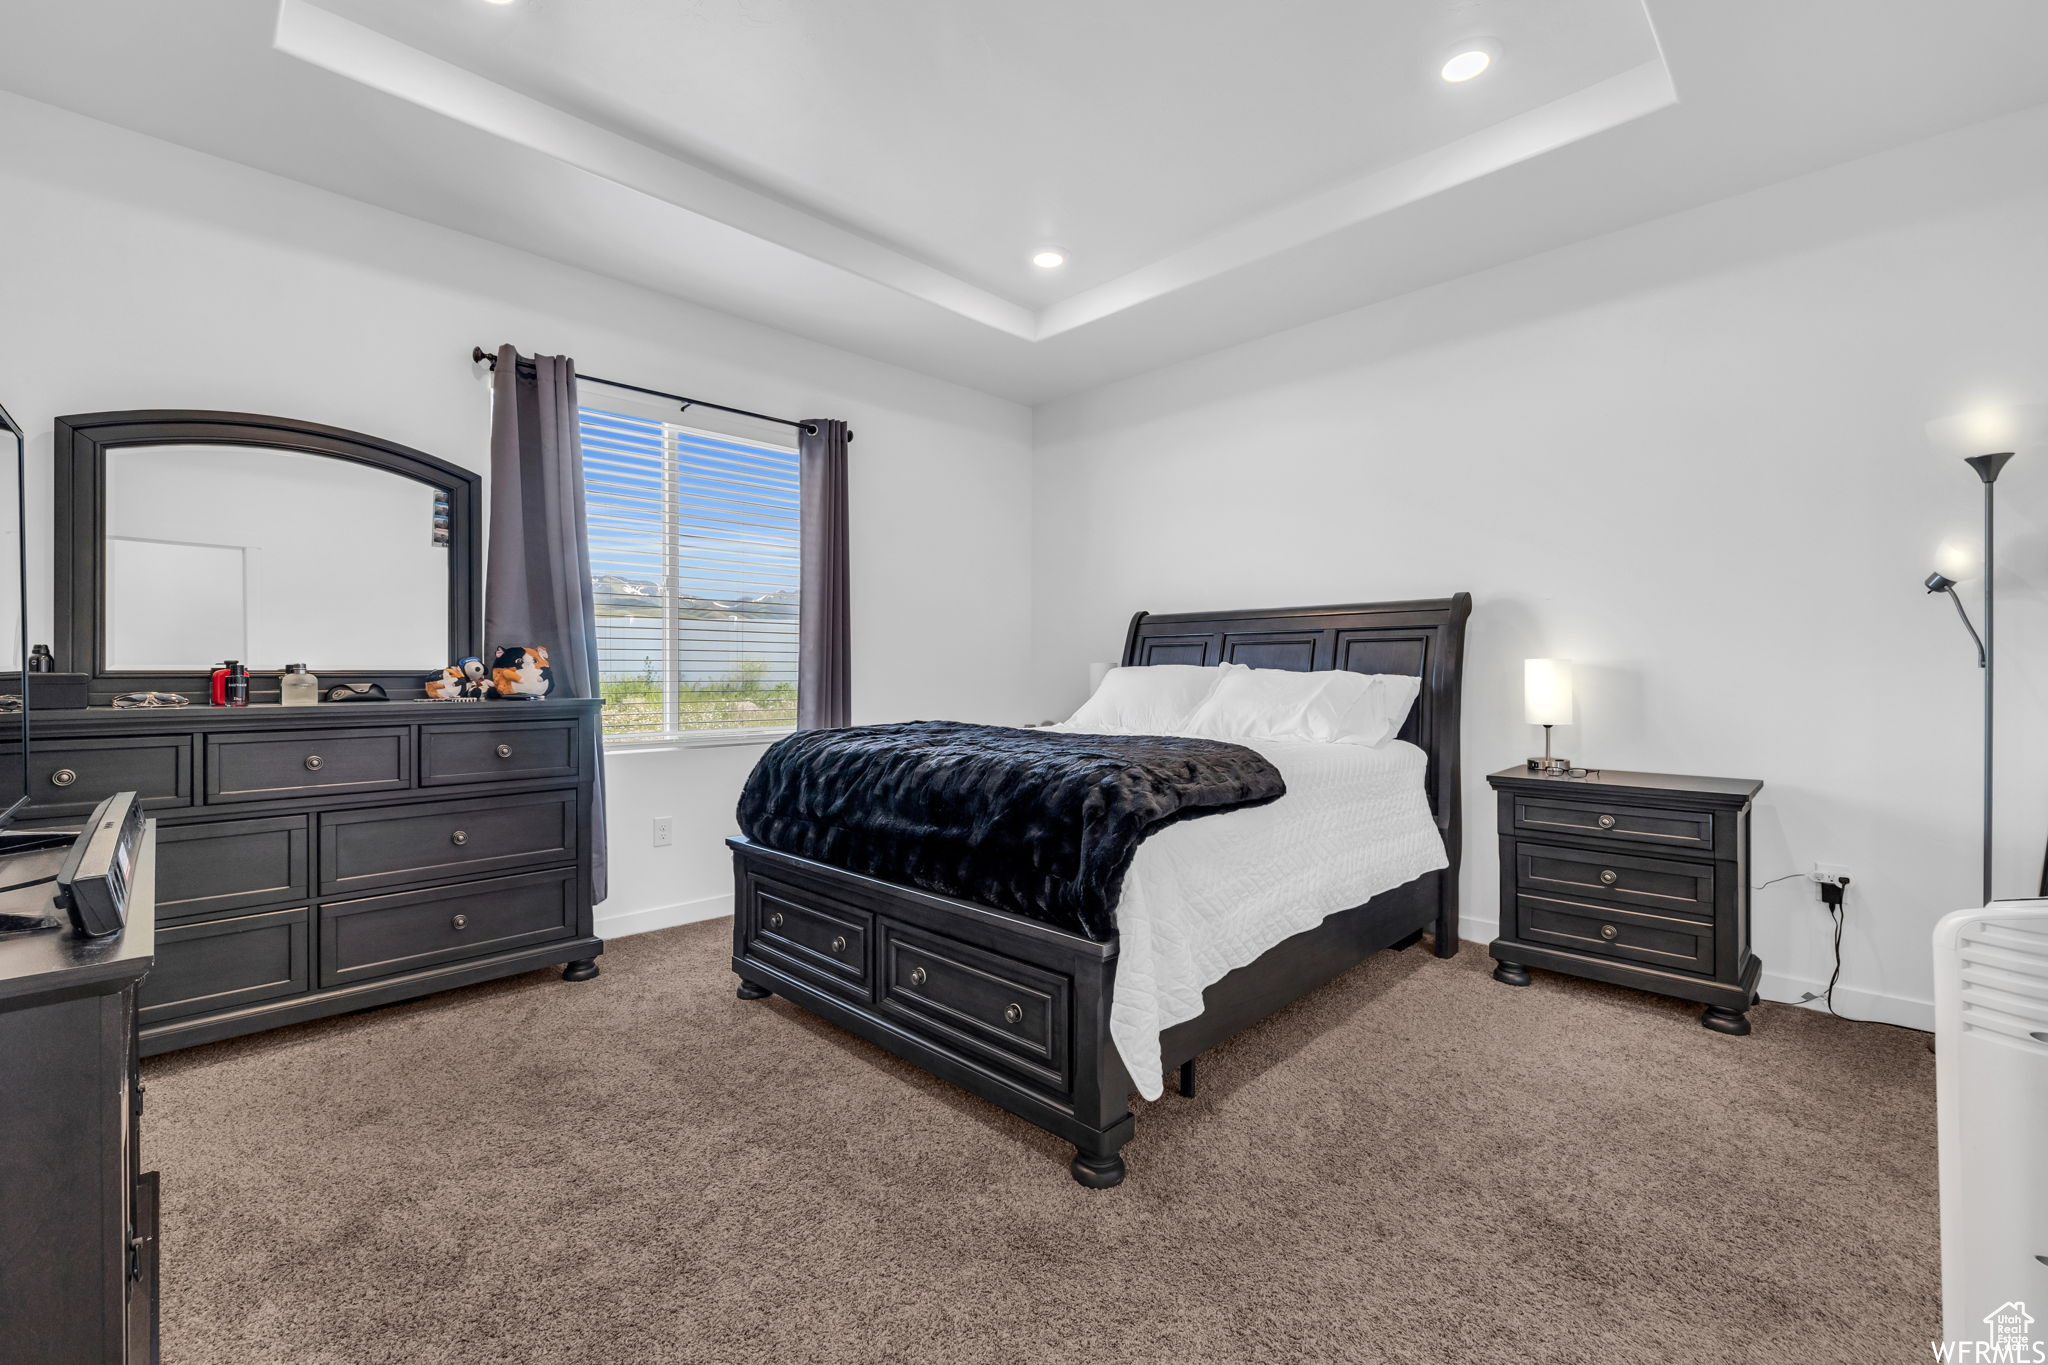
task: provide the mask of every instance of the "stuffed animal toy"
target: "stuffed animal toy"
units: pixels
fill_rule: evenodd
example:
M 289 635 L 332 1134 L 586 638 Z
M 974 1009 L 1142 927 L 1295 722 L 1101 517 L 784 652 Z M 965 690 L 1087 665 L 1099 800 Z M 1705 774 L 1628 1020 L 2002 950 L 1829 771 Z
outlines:
M 491 694 L 500 700 L 540 700 L 552 693 L 555 685 L 546 648 L 539 646 L 498 646 L 490 670 Z
M 491 690 L 482 661 L 474 656 L 466 656 L 426 681 L 425 690 L 429 699 L 444 700 L 478 700 L 487 697 Z

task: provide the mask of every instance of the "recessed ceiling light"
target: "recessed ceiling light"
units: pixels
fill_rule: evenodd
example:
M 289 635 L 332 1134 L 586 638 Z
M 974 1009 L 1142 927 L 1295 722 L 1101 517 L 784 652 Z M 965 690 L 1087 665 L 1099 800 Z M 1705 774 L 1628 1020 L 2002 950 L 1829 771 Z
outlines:
M 498 5 L 507 5 L 513 3 L 515 0 L 487 0 L 487 3 L 490 3 Z
M 1489 70 L 1497 58 L 1499 51 L 1497 44 L 1483 40 L 1465 44 L 1445 61 L 1439 73 L 1446 82 L 1459 83 L 1471 80 Z
M 1036 267 L 1049 270 L 1058 268 L 1066 264 L 1066 257 L 1063 251 L 1055 249 L 1042 249 L 1033 254 L 1030 261 Z

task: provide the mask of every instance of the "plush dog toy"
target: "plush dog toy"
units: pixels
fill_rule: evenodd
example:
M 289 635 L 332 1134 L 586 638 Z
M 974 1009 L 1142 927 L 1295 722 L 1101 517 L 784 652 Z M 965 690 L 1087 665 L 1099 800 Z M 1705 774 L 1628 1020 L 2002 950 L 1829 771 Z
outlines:
M 491 692 L 482 660 L 474 656 L 466 656 L 426 681 L 425 690 L 428 698 L 440 700 L 473 700 L 485 698 Z
M 540 646 L 500 646 L 496 649 L 490 671 L 491 695 L 504 700 L 539 700 L 551 694 L 555 686 L 547 650 Z

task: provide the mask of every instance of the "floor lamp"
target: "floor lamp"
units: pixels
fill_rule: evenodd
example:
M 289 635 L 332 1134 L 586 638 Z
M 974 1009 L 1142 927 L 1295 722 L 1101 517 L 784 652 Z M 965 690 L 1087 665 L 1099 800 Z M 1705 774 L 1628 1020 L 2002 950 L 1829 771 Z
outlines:
M 1927 592 L 1947 594 L 1976 644 L 1983 677 L 1982 829 L 1981 878 L 1983 904 L 1992 901 L 1994 800 L 1995 646 L 1995 485 L 2000 472 L 2016 452 L 2042 439 L 2048 428 L 2048 404 L 1965 413 L 1928 423 L 1928 436 L 1938 454 L 1959 458 L 1974 471 L 1983 486 L 1983 630 L 1980 637 L 1955 591 L 1957 581 L 1967 575 L 1953 557 L 1923 582 Z M 2048 869 L 2044 869 L 2044 893 L 2048 893 Z

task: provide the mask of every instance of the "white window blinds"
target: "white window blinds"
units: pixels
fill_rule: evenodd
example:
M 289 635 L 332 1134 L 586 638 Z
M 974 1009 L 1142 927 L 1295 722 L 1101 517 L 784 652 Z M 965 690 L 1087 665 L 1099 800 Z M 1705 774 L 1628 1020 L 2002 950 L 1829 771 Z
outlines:
M 586 406 L 579 411 L 606 740 L 612 744 L 657 743 L 717 734 L 790 729 L 795 725 L 799 605 L 798 462 L 794 448 L 713 433 L 626 412 Z

